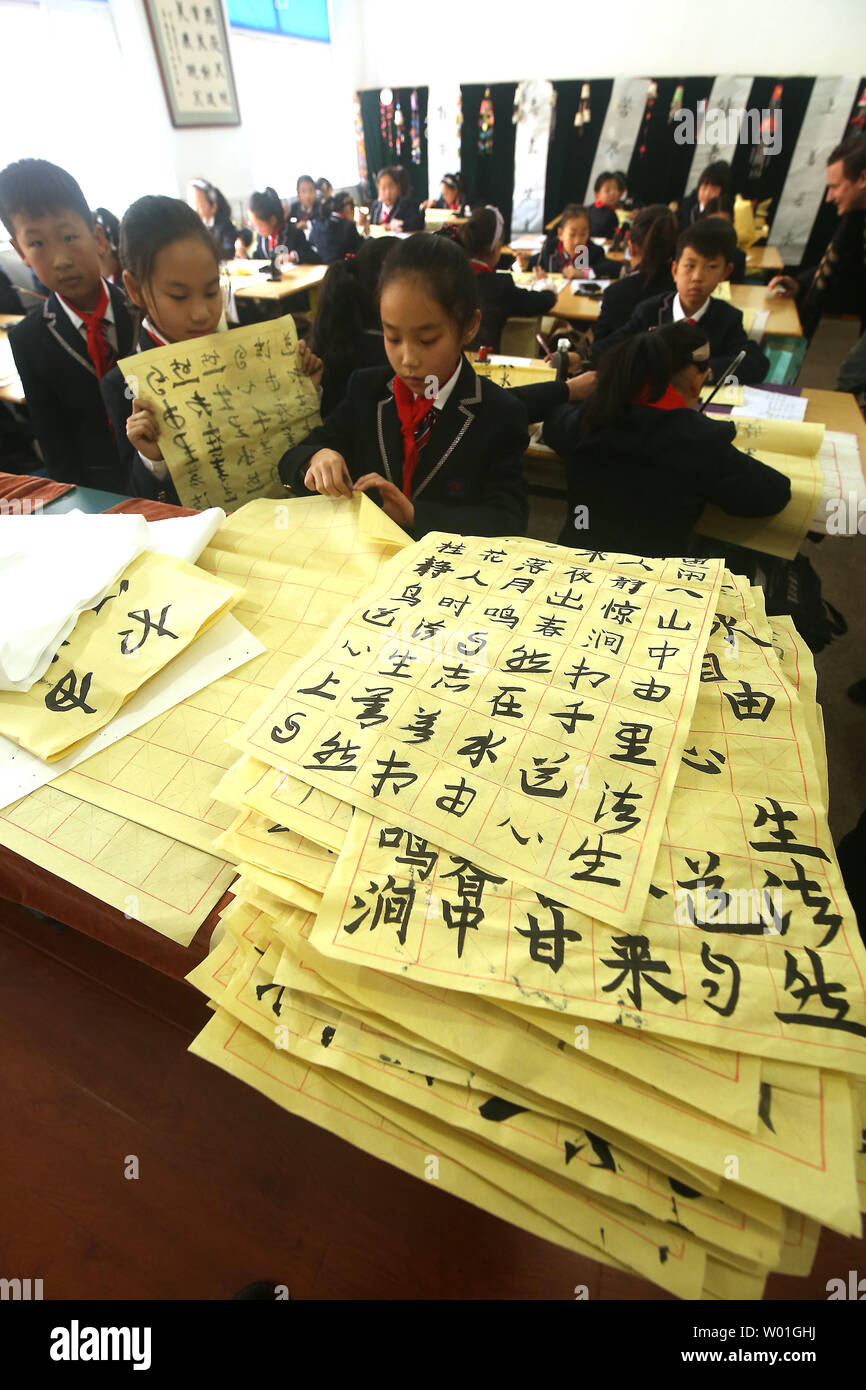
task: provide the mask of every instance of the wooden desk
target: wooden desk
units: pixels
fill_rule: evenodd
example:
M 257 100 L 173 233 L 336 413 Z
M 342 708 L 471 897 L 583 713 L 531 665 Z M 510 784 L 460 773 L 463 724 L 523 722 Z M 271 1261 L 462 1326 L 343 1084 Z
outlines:
M 8 338 L 8 329 L 20 322 L 23 316 L 19 315 L 1 314 L 0 319 L 0 400 L 5 400 L 17 405 L 24 402 L 24 394 L 14 361 Z
M 805 418 L 806 422 L 823 423 L 827 430 L 855 434 L 858 439 L 861 467 L 866 471 L 866 424 L 854 396 L 848 393 L 802 386 L 801 393 L 808 401 Z
M 572 281 L 568 280 L 563 286 L 552 309 L 548 311 L 550 315 L 564 317 L 585 324 L 591 324 L 599 318 L 601 306 L 601 296 L 594 298 L 587 295 L 574 294 L 571 288 Z
M 771 270 L 781 272 L 784 268 L 784 263 L 777 248 L 770 246 L 754 247 L 746 254 L 746 261 L 747 269 L 756 270 Z
M 281 281 L 270 281 L 264 276 L 234 275 L 230 276 L 235 298 L 263 300 L 284 300 L 304 292 L 313 292 L 321 282 L 328 269 L 326 265 L 293 266 L 284 271 Z
M 731 285 L 731 304 L 741 309 L 767 310 L 769 317 L 765 331 L 766 336 L 780 336 L 803 337 L 802 329 L 794 300 L 789 298 L 782 298 L 769 294 L 765 287 L 750 285 Z M 599 318 L 601 301 L 574 294 L 568 284 L 561 291 L 551 313 L 583 323 L 592 323 Z
M 802 337 L 803 333 L 795 302 L 792 298 L 782 298 L 769 293 L 765 287 L 756 285 L 731 285 L 731 301 L 734 306 L 741 309 L 751 308 L 759 311 L 768 310 L 769 318 L 765 332 L 766 336 L 777 336 Z

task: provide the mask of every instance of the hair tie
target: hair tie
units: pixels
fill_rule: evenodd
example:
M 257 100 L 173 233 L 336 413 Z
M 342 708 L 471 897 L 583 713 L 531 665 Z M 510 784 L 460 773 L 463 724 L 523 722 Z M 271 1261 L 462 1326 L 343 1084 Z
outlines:
M 494 235 L 489 248 L 491 250 L 499 243 L 504 240 L 504 219 L 499 209 L 492 205 L 485 205 L 487 210 L 494 212 L 495 222 L 495 228 Z
M 356 258 L 356 254 L 349 252 L 344 257 L 345 261 L 354 261 Z

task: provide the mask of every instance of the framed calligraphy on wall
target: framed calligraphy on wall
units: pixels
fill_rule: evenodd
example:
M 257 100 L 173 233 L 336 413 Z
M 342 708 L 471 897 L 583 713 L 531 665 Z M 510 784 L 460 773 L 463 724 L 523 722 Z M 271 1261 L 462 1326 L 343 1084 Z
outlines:
M 222 125 L 240 125 L 240 115 L 221 0 L 144 0 L 149 24 L 172 122 L 175 127 Z

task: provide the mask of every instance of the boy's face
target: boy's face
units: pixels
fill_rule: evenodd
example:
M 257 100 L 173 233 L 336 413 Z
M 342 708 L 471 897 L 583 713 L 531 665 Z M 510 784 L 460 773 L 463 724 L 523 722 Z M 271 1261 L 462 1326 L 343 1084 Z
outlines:
M 298 187 L 298 197 L 300 202 L 303 207 L 308 209 L 312 207 L 316 199 L 316 189 L 315 184 L 310 181 L 302 180 Z
M 353 199 L 347 199 L 344 203 L 340 210 L 340 215 L 346 220 L 352 222 L 354 221 L 355 211 L 355 205 Z
M 441 198 L 447 203 L 454 203 L 457 198 L 457 190 L 449 184 L 442 182 L 440 186 Z
M 721 186 L 714 184 L 701 182 L 698 188 L 698 199 L 699 203 L 702 207 L 712 200 L 721 197 L 722 193 Z
M 620 196 L 620 190 L 618 182 L 612 178 L 604 182 L 597 196 L 599 202 L 604 206 L 613 207 L 618 203 Z
M 560 231 L 560 237 L 564 251 L 570 256 L 574 255 L 578 247 L 586 245 L 589 234 L 589 224 L 584 217 L 570 219 L 564 223 Z
M 99 298 L 101 273 L 98 244 L 93 230 L 80 214 L 70 209 L 59 209 L 37 217 L 23 211 L 13 216 L 13 245 L 20 256 L 48 288 L 57 292 L 75 306 L 88 312 L 95 308 Z
M 681 304 L 688 316 L 700 309 L 720 282 L 729 277 L 732 268 L 722 255 L 706 258 L 690 247 L 686 247 L 678 260 L 673 261 L 672 270 Z

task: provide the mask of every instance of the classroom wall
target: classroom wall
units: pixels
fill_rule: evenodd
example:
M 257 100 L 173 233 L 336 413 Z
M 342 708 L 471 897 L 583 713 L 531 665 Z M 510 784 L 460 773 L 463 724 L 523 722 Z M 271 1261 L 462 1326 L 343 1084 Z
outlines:
M 47 158 L 68 168 L 79 180 L 91 205 L 105 205 L 120 215 L 132 199 L 147 191 L 183 197 L 188 179 L 201 174 L 220 186 L 238 210 L 252 190 L 272 182 L 283 196 L 290 194 L 298 173 L 326 174 L 337 186 L 357 182 L 352 100 L 360 40 L 354 0 L 332 0 L 334 41 L 330 45 L 228 31 L 242 122 L 239 127 L 173 128 L 142 0 L 112 0 L 107 4 L 53 0 L 38 5 L 0 0 L 0 51 L 9 56 L 0 85 L 0 164 L 29 155 Z
M 787 0 L 782 7 L 756 5 L 755 0 L 731 0 L 713 7 L 701 0 L 687 11 L 680 0 L 663 0 L 660 8 L 644 0 L 617 0 L 616 5 L 572 9 L 555 5 L 536 10 L 525 0 L 496 0 L 493 5 L 442 0 L 407 23 L 397 22 L 394 0 L 356 0 L 363 31 L 357 82 L 360 87 L 430 84 L 437 81 L 492 82 L 529 78 L 604 77 L 621 74 L 657 77 L 764 71 L 821 76 L 861 71 L 866 44 L 866 2 L 860 0 Z

